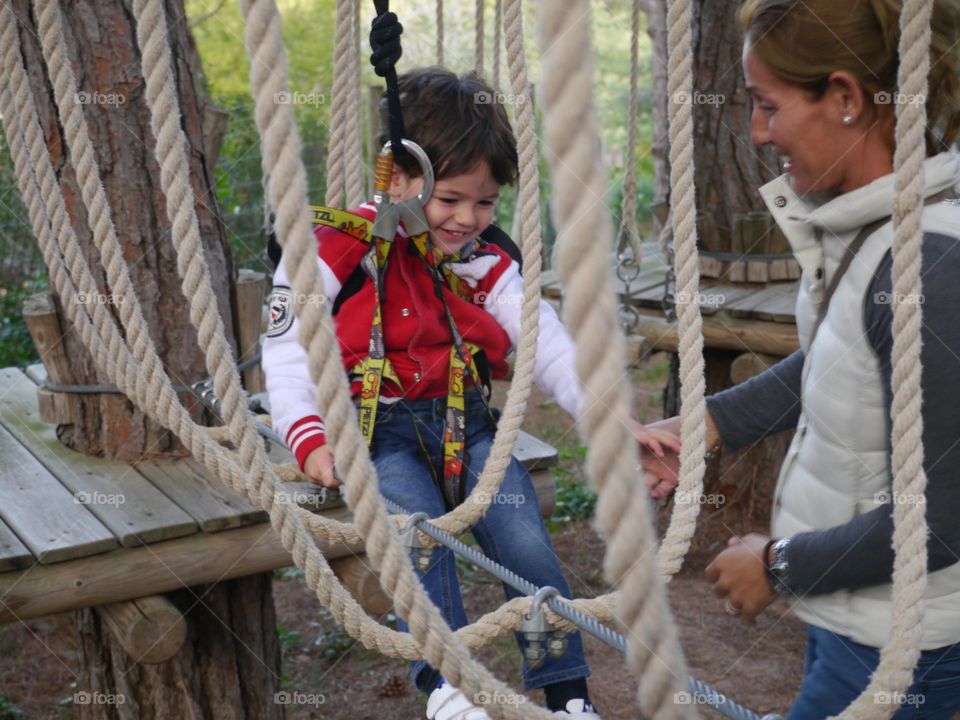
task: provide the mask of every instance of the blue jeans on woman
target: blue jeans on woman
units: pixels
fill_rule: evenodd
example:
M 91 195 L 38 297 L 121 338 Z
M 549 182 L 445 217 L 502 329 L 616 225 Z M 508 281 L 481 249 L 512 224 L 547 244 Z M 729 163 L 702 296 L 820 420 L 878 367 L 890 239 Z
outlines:
M 819 627 L 809 626 L 802 688 L 799 695 L 789 713 L 787 720 L 820 720 L 837 714 L 846 707 L 867 687 L 871 674 L 879 663 L 879 649 L 863 645 Z M 892 720 L 951 720 L 960 708 L 960 643 L 954 645 L 922 652 L 914 676 L 914 682 L 900 698 L 878 694 L 873 700 L 878 706 L 896 703 L 901 706 Z
M 427 399 L 379 405 L 371 453 L 379 477 L 380 493 L 412 513 L 424 512 L 430 517 L 440 516 L 448 510 L 435 477 L 443 478 L 443 432 L 446 398 Z M 472 532 L 485 555 L 538 586 L 554 586 L 565 597 L 572 597 L 544 525 L 529 474 L 514 458 L 507 470 L 499 492 L 483 518 L 474 525 Z M 452 629 L 457 629 L 468 624 L 458 583 L 454 552 L 437 546 L 428 572 L 418 574 L 429 596 Z M 475 487 L 493 443 L 494 429 L 478 393 L 466 393 L 467 494 Z M 534 670 L 523 660 L 522 673 L 525 690 L 588 676 L 580 634 L 571 634 L 565 654 L 559 658 L 548 657 Z M 412 662 L 412 677 L 419 690 L 429 693 L 438 686 L 442 676 L 423 660 Z M 511 599 L 522 594 L 504 584 L 507 599 Z M 420 439 L 429 453 L 433 471 L 428 466 Z M 524 648 L 523 638 L 517 633 L 518 644 Z M 401 628 L 406 631 L 407 625 L 401 620 Z

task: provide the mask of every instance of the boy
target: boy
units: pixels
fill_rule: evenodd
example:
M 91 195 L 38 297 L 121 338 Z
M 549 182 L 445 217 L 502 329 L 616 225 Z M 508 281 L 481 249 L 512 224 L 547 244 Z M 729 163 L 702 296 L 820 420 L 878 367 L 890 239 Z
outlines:
M 401 227 L 382 267 L 356 276 L 371 245 L 332 228 L 318 228 L 318 261 L 356 403 L 375 396 L 375 424 L 368 439 L 382 494 L 410 511 L 439 517 L 472 491 L 492 446 L 497 412 L 488 407 L 483 368 L 495 379 L 507 372 L 505 358 L 519 340 L 522 284 L 518 265 L 502 247 L 484 240 L 490 236 L 499 189 L 517 179 L 517 147 L 507 116 L 494 91 L 473 73 L 460 77 L 436 67 L 417 70 L 399 78 L 406 133 L 431 159 L 437 183 L 423 209 L 430 229 L 428 245 L 419 248 Z M 336 486 L 333 454 L 326 444 L 304 351 L 298 343 L 286 273 L 281 263 L 274 278 L 273 317 L 263 352 L 275 428 L 288 443 L 306 475 L 328 488 Z M 485 554 L 538 586 L 554 585 L 566 598 L 571 596 L 543 523 L 529 476 L 515 459 L 507 470 L 498 496 L 511 502 L 494 502 L 472 531 Z M 559 717 L 600 720 L 589 699 L 585 678 L 589 675 L 579 634 L 572 634 L 562 658 L 547 657 L 536 669 L 523 665 L 524 689 L 544 688 L 547 707 Z M 542 302 L 535 375 L 539 384 L 573 417 L 579 416 L 581 400 L 571 340 L 551 307 Z M 422 660 L 411 665 L 415 686 L 429 695 L 426 714 L 430 720 L 483 720 L 489 716 Z M 419 577 L 452 628 L 468 624 L 458 586 L 453 553 L 436 547 L 430 567 Z M 417 159 L 407 153 L 395 162 L 390 192 L 393 201 L 413 198 L 423 187 Z M 365 359 L 379 341 L 387 361 L 381 382 L 364 381 Z M 469 370 L 461 393 L 462 411 L 450 413 L 457 360 Z M 660 441 L 675 448 L 673 437 L 636 426 L 637 438 L 660 454 Z M 354 213 L 373 220 L 376 207 L 366 203 Z M 451 350 L 458 335 L 469 349 L 469 356 Z M 461 450 L 450 448 L 457 439 L 448 426 L 462 427 Z M 383 320 L 372 320 L 379 302 Z M 382 127 L 386 128 L 386 106 L 382 107 Z M 519 594 L 506 586 L 508 599 Z M 381 293 L 371 276 L 379 275 Z

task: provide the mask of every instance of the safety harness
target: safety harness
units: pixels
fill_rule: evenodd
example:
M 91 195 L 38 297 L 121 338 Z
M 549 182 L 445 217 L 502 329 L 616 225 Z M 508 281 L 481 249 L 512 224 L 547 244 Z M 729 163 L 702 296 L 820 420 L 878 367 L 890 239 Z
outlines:
M 472 382 L 484 404 L 488 421 L 496 422 L 489 404 L 490 390 L 487 364 L 479 347 L 464 340 L 443 293 L 445 285 L 460 298 L 470 300 L 474 292 L 470 285 L 452 271 L 447 263 L 460 261 L 460 254 L 446 256 L 432 244 L 428 231 L 410 235 L 410 243 L 432 279 L 436 297 L 443 306 L 453 341 L 450 349 L 445 417 L 443 429 L 443 477 L 438 476 L 430 459 L 430 453 L 418 426 L 414 425 L 423 452 L 448 504 L 453 508 L 465 498 L 467 457 L 466 448 L 466 394 L 468 385 Z M 361 431 L 368 446 L 372 443 L 384 378 L 391 381 L 403 392 L 403 387 L 386 353 L 382 314 L 383 280 L 394 242 L 396 226 L 391 233 L 388 226 L 339 209 L 312 206 L 313 225 L 330 227 L 370 245 L 358 266 L 373 284 L 374 304 L 368 353 L 350 372 L 351 377 L 359 379 L 361 385 L 358 408 Z M 338 294 L 336 310 L 342 302 Z

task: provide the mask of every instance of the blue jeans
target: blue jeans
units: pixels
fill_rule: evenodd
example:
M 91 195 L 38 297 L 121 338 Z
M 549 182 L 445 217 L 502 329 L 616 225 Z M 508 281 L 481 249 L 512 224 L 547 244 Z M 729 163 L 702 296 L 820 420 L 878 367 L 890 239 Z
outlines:
M 428 465 L 417 434 L 418 429 L 436 473 L 442 479 L 442 435 L 446 398 L 380 404 L 371 449 L 372 458 L 378 473 L 381 493 L 411 512 L 424 512 L 432 518 L 447 512 L 442 494 Z M 485 555 L 538 586 L 554 586 L 565 598 L 571 595 L 543 522 L 531 480 L 525 469 L 514 459 L 508 468 L 496 500 L 471 530 Z M 457 629 L 468 624 L 459 589 L 454 553 L 438 546 L 434 550 L 430 568 L 419 576 L 428 594 L 452 629 Z M 478 393 L 466 393 L 467 494 L 474 488 L 493 443 L 494 431 Z M 565 655 L 556 659 L 547 657 L 538 668 L 531 670 L 523 660 L 522 671 L 524 688 L 528 690 L 589 675 L 580 635 L 572 634 Z M 430 692 L 440 683 L 440 673 L 421 660 L 412 664 L 412 679 L 421 691 Z M 522 594 L 504 584 L 507 599 L 511 599 Z M 522 649 L 525 642 L 517 632 L 517 641 Z
M 819 627 L 809 626 L 803 681 L 800 693 L 786 720 L 819 720 L 837 714 L 862 692 L 879 662 L 879 649 L 859 644 Z M 951 720 L 960 706 L 960 643 L 951 646 L 922 652 L 914 676 L 914 681 L 901 698 L 875 697 L 875 702 L 882 705 L 896 699 L 902 705 L 892 720 Z

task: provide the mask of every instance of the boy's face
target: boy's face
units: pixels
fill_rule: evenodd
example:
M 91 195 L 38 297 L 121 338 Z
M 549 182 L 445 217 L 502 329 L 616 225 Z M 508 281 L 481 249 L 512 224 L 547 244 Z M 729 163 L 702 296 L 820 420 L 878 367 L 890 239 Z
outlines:
M 425 214 L 434 244 L 446 254 L 453 254 L 482 233 L 493 221 L 496 202 L 499 196 L 500 186 L 492 176 L 487 161 L 481 161 L 472 170 L 456 176 L 446 177 L 436 182 L 431 196 L 424 207 Z M 416 196 L 422 187 L 422 178 L 411 178 L 401 170 L 395 168 L 390 193 L 394 200 L 408 199 Z

